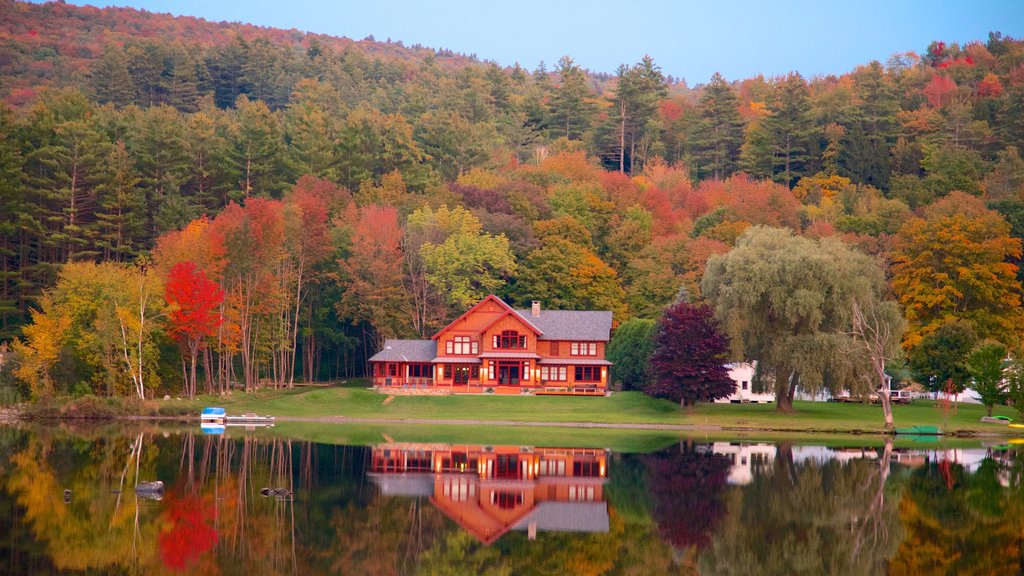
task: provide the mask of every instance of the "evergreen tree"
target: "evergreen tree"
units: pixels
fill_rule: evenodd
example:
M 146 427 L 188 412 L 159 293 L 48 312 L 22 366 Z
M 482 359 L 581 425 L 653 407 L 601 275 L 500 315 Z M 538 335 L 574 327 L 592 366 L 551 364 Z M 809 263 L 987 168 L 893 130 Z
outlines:
M 739 101 L 731 87 L 721 74 L 716 72 L 701 97 L 699 110 L 700 118 L 692 137 L 692 147 L 697 165 L 699 178 L 712 177 L 716 179 L 725 179 L 736 171 L 744 138 L 744 125 L 739 113 Z
M 563 56 L 558 62 L 559 84 L 552 94 L 550 105 L 550 113 L 552 120 L 552 124 L 556 129 L 555 133 L 571 140 L 578 140 L 589 129 L 591 120 L 594 113 L 594 105 L 591 100 L 592 94 L 586 75 L 580 67 L 568 56 Z
M 124 49 L 114 44 L 107 44 L 102 55 L 93 67 L 90 83 L 96 102 L 102 104 L 111 103 L 118 107 L 124 106 L 133 102 L 134 97 L 133 80 L 128 68 L 128 59 Z
M 123 143 L 119 142 L 111 148 L 106 164 L 106 171 L 102 182 L 98 187 L 98 204 L 96 212 L 97 224 L 97 246 L 103 249 L 102 259 L 123 262 L 129 261 L 144 248 L 142 240 L 145 236 L 146 212 L 145 192 L 139 187 L 140 180 Z
M 634 173 L 639 160 L 637 146 L 641 144 L 640 156 L 646 156 L 643 147 L 643 138 L 652 132 L 650 123 L 654 118 L 659 102 L 667 96 L 667 85 L 664 77 L 650 56 L 645 56 L 640 62 L 631 67 L 620 65 L 617 74 L 617 86 L 613 101 L 614 107 L 609 119 L 616 127 L 615 132 L 617 141 L 610 146 L 616 153 L 617 167 L 620 172 Z
M 809 93 L 807 85 L 803 78 L 797 73 L 792 73 L 775 85 L 768 106 L 770 113 L 764 120 L 764 125 L 773 145 L 774 170 L 773 177 L 776 181 L 783 183 L 792 188 L 798 179 L 805 174 L 805 165 L 810 158 L 812 142 L 813 127 L 808 104 Z
M 857 70 L 854 74 L 855 82 L 854 86 L 859 103 L 856 109 L 856 116 L 847 128 L 840 157 L 842 168 L 841 175 L 847 176 L 856 183 L 872 185 L 882 190 L 889 190 L 890 151 L 896 140 L 898 124 L 896 115 L 899 110 L 899 105 L 891 79 L 887 77 L 881 65 L 876 61 Z
M 23 282 L 22 257 L 24 247 L 20 241 L 22 234 L 21 224 L 29 207 L 25 201 L 26 190 L 23 175 L 24 160 L 15 131 L 14 115 L 6 105 L 0 105 L 0 341 L 7 341 L 17 332 L 17 328 L 25 319 L 27 311 L 23 297 L 25 287 Z

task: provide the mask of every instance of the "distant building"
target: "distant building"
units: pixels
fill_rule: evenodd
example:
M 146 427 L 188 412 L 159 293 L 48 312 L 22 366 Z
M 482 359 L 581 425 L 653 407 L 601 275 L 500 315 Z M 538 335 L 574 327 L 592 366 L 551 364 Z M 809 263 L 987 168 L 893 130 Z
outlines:
M 716 403 L 771 403 L 775 401 L 774 391 L 760 392 L 753 392 L 753 380 L 756 369 L 755 363 L 729 363 L 726 366 L 729 371 L 729 377 L 733 380 L 735 388 L 733 393 L 727 397 L 715 400 Z
M 540 394 L 604 395 L 607 391 L 609 361 L 604 358 L 612 327 L 612 311 L 582 311 L 542 310 L 539 302 L 534 302 L 531 309 L 516 310 L 491 294 L 428 340 L 387 340 L 382 350 L 370 358 L 373 385 L 379 390 L 414 389 L 455 393 Z

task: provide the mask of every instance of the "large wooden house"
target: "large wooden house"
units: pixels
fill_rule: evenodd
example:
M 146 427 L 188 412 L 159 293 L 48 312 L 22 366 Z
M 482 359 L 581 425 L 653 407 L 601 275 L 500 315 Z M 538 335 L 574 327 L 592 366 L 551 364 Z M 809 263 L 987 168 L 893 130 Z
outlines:
M 428 340 L 387 340 L 382 350 L 369 359 L 374 387 L 381 389 L 408 389 L 441 390 L 455 393 L 552 394 L 604 395 L 607 391 L 609 362 L 604 358 L 612 326 L 612 313 L 608 311 L 580 311 L 542 310 L 538 301 L 528 310 L 514 309 L 491 294 Z

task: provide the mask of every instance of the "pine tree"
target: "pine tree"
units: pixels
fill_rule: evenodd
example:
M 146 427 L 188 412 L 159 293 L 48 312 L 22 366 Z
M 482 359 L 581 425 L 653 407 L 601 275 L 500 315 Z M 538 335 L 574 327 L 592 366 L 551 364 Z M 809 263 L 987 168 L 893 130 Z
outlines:
M 712 177 L 716 179 L 725 179 L 736 171 L 744 138 L 744 125 L 739 113 L 739 101 L 731 87 L 721 74 L 715 72 L 700 99 L 700 119 L 692 138 L 692 148 L 696 157 L 699 178 Z
M 20 296 L 24 271 L 20 269 L 22 250 L 19 240 L 21 230 L 19 223 L 26 215 L 25 190 L 23 175 L 24 160 L 15 131 L 14 115 L 6 105 L 0 105 L 0 341 L 8 341 L 16 334 L 18 325 L 25 320 L 27 313 L 25 303 Z
M 805 164 L 810 157 L 813 127 L 808 104 L 809 93 L 807 85 L 803 78 L 797 73 L 792 73 L 775 85 L 768 106 L 770 113 L 764 120 L 764 126 L 771 139 L 774 151 L 774 179 L 792 188 L 796 182 L 805 172 Z
M 550 105 L 550 113 L 552 120 L 552 124 L 557 134 L 571 140 L 578 140 L 589 129 L 592 116 L 594 112 L 594 104 L 591 100 L 592 92 L 588 84 L 586 75 L 580 67 L 568 56 L 563 56 L 558 62 L 558 71 L 560 78 L 559 84 L 552 94 Z
M 146 212 L 145 192 L 139 187 L 140 179 L 122 142 L 118 142 L 110 150 L 106 164 L 106 172 L 98 189 L 98 206 L 96 212 L 98 232 L 97 245 L 103 249 L 102 259 L 123 262 L 129 261 L 144 247 L 141 241 L 145 234 Z
M 118 107 L 124 106 L 132 103 L 134 96 L 133 81 L 129 72 L 127 56 L 123 48 L 113 44 L 109 44 L 104 49 L 103 54 L 93 67 L 90 81 L 96 101 L 101 104 L 111 103 Z

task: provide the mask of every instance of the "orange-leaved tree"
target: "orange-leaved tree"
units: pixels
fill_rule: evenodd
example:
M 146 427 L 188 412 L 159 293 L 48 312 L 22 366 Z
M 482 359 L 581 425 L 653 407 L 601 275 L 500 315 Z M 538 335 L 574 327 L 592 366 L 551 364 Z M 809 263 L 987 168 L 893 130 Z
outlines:
M 904 348 L 911 350 L 944 325 L 962 320 L 970 323 L 981 338 L 992 338 L 1005 343 L 1016 343 L 1021 319 L 1021 285 L 1016 276 L 1017 267 L 1007 260 L 1021 257 L 1021 240 L 1010 236 L 1010 225 L 997 213 L 986 208 L 981 199 L 959 192 L 954 192 L 926 209 L 923 218 L 912 218 L 903 225 L 898 233 L 893 258 L 892 286 L 904 311 L 909 326 L 904 341 Z

